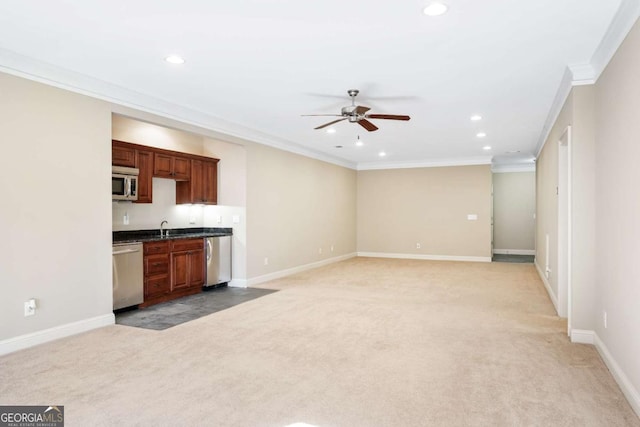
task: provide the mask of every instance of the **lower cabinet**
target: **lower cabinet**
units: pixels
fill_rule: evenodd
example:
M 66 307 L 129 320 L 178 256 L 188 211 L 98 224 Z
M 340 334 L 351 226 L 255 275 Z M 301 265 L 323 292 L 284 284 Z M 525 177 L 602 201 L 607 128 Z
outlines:
M 176 239 L 151 242 L 144 242 L 144 302 L 140 305 L 143 307 L 200 292 L 204 283 L 205 260 L 204 255 L 204 239 Z
M 176 240 L 172 242 L 171 259 L 172 274 L 171 289 L 172 291 L 194 287 L 201 288 L 204 283 L 204 243 L 202 239 L 185 239 L 181 240 Z

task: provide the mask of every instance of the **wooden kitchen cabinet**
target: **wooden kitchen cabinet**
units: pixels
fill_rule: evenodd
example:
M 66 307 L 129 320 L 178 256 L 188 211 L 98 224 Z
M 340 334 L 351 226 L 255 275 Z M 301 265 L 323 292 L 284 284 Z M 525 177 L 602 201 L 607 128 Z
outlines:
M 202 159 L 191 159 L 191 177 L 189 181 L 178 182 L 176 185 L 176 204 L 190 203 L 195 204 L 208 204 L 213 205 L 217 204 L 217 159 L 206 160 Z
M 169 256 L 169 241 L 161 241 L 157 242 L 146 242 L 143 244 L 144 262 L 144 302 L 141 306 L 147 306 L 165 299 L 171 291 L 170 273 L 169 264 L 170 259 Z
M 144 302 L 139 306 L 144 307 L 184 296 L 201 292 L 205 279 L 205 268 L 204 245 L 203 239 L 170 239 L 143 243 L 144 259 Z
M 152 190 L 153 164 L 153 159 L 154 153 L 151 151 L 136 150 L 136 165 L 135 167 L 139 169 L 138 188 L 138 200 L 133 203 L 152 203 Z
M 171 288 L 172 292 L 177 290 L 193 288 L 200 289 L 204 283 L 204 244 L 203 239 L 182 239 L 172 241 L 171 262 L 172 275 Z
M 191 163 L 190 158 L 166 154 L 161 154 L 156 152 L 154 158 L 154 163 L 153 176 L 178 180 L 189 180 L 191 175 Z
M 112 165 L 116 166 L 135 167 L 136 159 L 136 150 L 132 147 L 125 144 L 119 144 L 115 142 L 112 145 Z

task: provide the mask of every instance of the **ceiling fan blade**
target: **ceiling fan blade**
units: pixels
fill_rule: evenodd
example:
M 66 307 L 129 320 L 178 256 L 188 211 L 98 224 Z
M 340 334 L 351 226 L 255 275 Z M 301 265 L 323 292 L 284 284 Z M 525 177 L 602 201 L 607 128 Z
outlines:
M 368 131 L 374 131 L 378 130 L 378 127 L 377 127 L 372 123 L 365 119 L 362 119 L 357 122 L 359 124 Z
M 377 119 L 381 119 L 400 120 L 406 121 L 410 120 L 410 116 L 406 115 L 398 115 L 378 114 L 369 114 L 365 116 L 366 118 Z
M 355 113 L 359 115 L 361 115 L 365 113 L 371 109 L 369 107 L 361 106 L 357 106 L 355 110 Z
M 347 119 L 348 118 L 340 118 L 342 119 L 335 120 L 317 127 L 313 129 L 317 130 L 320 129 L 327 127 L 331 125 Z

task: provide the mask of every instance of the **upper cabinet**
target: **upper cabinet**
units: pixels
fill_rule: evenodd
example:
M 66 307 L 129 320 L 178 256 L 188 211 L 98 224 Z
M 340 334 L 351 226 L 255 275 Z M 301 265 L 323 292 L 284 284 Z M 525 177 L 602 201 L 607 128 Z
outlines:
M 136 152 L 135 148 L 117 143 L 116 140 L 112 145 L 112 165 L 116 166 L 135 167 Z
M 152 178 L 156 177 L 176 180 L 176 204 L 183 204 L 187 203 L 196 204 L 217 204 L 217 167 L 218 159 L 182 153 L 113 140 L 112 145 L 112 165 L 134 167 L 139 169 L 138 190 L 138 199 L 136 203 L 152 203 Z
M 191 167 L 190 158 L 167 154 L 156 153 L 154 160 L 154 170 L 153 175 L 156 177 L 168 178 L 178 180 L 189 180 L 191 175 Z
M 176 183 L 176 203 L 179 204 L 189 203 L 194 204 L 208 204 L 213 205 L 217 204 L 217 167 L 218 159 L 191 159 L 191 180 Z

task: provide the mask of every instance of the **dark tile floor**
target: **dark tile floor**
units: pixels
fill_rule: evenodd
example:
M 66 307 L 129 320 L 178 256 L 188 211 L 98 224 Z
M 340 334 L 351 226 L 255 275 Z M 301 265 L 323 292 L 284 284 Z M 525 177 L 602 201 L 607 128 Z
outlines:
M 494 254 L 492 260 L 494 262 L 498 262 L 521 263 L 534 263 L 535 255 L 522 255 L 500 254 Z
M 124 325 L 157 330 L 162 330 L 229 308 L 247 301 L 267 295 L 277 291 L 267 289 L 222 287 L 168 302 L 159 304 L 146 308 L 116 313 L 116 323 Z

